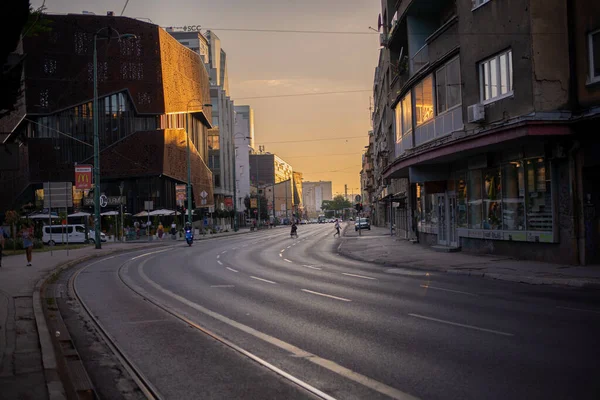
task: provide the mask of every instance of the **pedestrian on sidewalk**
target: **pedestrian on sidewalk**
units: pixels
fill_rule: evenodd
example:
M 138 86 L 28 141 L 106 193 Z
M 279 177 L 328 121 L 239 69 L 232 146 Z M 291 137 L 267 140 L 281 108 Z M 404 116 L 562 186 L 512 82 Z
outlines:
M 334 238 L 337 234 L 339 238 L 340 236 L 340 224 L 338 219 L 336 219 L 335 221 L 335 225 L 336 233 L 333 234 Z
M 33 231 L 32 224 L 28 222 L 25 222 L 21 230 L 21 235 L 23 243 L 23 246 L 26 252 L 27 266 L 32 266 L 31 261 L 32 261 L 33 239 Z
M 5 231 L 0 222 L 0 268 L 2 265 L 2 253 L 4 249 L 5 245 L 5 238 L 8 238 L 9 236 L 7 232 Z
M 158 230 L 157 228 L 157 233 L 158 239 L 162 240 L 164 232 L 164 228 L 162 224 L 163 223 L 159 221 Z

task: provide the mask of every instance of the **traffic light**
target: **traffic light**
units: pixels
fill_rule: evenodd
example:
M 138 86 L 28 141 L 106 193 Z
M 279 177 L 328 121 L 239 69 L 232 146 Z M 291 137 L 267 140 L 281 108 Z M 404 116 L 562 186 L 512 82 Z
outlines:
M 362 203 L 357 203 L 355 206 L 356 211 L 359 212 L 363 210 L 363 206 Z

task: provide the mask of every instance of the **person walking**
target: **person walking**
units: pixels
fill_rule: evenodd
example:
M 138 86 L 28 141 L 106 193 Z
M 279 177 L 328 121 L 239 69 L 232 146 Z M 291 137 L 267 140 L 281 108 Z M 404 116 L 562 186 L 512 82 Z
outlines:
M 337 218 L 335 221 L 335 225 L 336 233 L 333 235 L 335 238 L 336 234 L 339 238 L 340 236 L 340 226 L 339 221 Z
M 33 239 L 33 229 L 30 223 L 26 222 L 21 231 L 21 235 L 23 243 L 23 246 L 26 252 L 27 266 L 32 266 L 31 261 L 32 261 Z
M 164 230 L 164 226 L 163 228 L 162 222 L 159 221 L 159 224 L 157 229 L 157 233 L 158 239 L 162 240 L 163 238 Z

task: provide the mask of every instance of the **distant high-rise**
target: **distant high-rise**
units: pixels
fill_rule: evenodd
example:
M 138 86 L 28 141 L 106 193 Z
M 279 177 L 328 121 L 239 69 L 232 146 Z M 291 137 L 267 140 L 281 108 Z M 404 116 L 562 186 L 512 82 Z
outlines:
M 302 185 L 303 191 L 303 201 L 302 201 L 306 215 L 310 218 L 315 218 L 322 212 L 321 205 L 324 200 L 333 200 L 332 189 L 332 181 L 324 181 L 312 182 L 304 181 Z

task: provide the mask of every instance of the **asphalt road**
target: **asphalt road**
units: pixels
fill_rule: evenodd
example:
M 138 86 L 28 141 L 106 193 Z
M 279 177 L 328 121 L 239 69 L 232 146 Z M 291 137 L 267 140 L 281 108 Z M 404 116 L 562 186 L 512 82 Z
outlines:
M 340 240 L 332 237 L 333 225 L 299 226 L 299 239 L 291 239 L 287 228 L 279 228 L 152 252 L 118 256 L 87 267 L 75 281 L 80 295 L 118 344 L 166 399 L 276 399 L 316 398 L 309 390 L 340 399 L 533 399 L 600 399 L 600 298 L 596 293 L 495 281 L 414 270 L 393 269 L 346 259 L 335 253 Z

